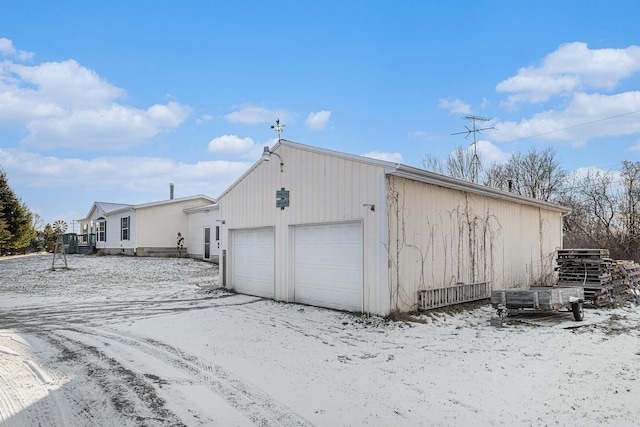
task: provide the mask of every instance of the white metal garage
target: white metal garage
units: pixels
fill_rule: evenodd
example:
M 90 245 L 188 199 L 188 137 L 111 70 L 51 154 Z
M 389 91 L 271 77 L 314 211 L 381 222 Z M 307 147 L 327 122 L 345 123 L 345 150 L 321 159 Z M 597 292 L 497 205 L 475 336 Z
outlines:
M 297 226 L 293 226 L 294 238 L 293 262 L 294 278 L 294 297 L 296 302 L 312 305 L 351 311 L 363 311 L 363 281 L 362 228 L 360 222 L 343 223 Z
M 233 264 L 232 270 L 233 278 L 232 282 L 235 290 L 241 293 L 269 298 L 274 298 L 274 228 L 264 228 L 263 229 L 233 230 L 233 250 L 232 254 Z

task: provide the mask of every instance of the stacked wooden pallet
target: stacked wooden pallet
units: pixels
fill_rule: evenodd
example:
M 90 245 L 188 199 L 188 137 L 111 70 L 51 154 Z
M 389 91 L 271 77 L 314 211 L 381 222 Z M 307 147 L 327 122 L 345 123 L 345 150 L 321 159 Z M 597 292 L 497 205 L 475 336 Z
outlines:
M 608 292 L 612 283 L 612 274 L 614 270 L 615 263 L 609 256 L 609 249 L 563 249 L 558 251 L 557 263 L 558 277 L 558 286 L 584 286 L 585 298 L 594 300 L 593 299 L 604 292 Z
M 640 302 L 640 264 L 630 261 L 618 261 L 616 265 L 617 281 L 621 283 L 620 292 L 626 294 L 620 297 L 626 300 L 631 300 L 636 302 Z
M 636 288 L 640 286 L 640 264 L 636 263 L 632 261 L 623 261 L 625 262 L 618 261 L 617 266 L 620 275 L 626 283 L 631 288 Z

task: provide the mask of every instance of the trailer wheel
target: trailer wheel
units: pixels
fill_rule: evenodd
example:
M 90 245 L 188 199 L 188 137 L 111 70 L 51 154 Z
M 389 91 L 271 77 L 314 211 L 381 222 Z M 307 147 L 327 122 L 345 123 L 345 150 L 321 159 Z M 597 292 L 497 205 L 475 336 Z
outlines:
M 572 310 L 574 317 L 575 321 L 582 321 L 584 317 L 583 303 L 573 303 L 572 306 Z

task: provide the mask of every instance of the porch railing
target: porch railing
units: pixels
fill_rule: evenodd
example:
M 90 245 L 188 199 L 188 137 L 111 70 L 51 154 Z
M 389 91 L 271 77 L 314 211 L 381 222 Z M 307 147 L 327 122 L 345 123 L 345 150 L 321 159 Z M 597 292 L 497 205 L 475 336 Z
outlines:
M 478 282 L 476 283 L 461 283 L 450 287 L 420 290 L 418 292 L 419 310 L 427 310 L 468 302 L 490 298 L 491 292 L 490 282 Z

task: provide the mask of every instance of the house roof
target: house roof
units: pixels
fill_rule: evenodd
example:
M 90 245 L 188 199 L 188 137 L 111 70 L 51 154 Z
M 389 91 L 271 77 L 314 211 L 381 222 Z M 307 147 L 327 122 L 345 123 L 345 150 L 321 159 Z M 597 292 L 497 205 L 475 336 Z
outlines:
M 94 205 L 98 207 L 103 213 L 107 214 L 113 211 L 130 208 L 134 206 L 135 205 L 127 204 L 112 203 L 104 202 L 95 202 Z
M 131 209 L 135 205 L 104 202 L 94 202 L 92 205 L 85 218 L 79 219 L 79 221 L 85 220 L 91 217 L 94 210 L 99 210 L 101 213 L 106 215 L 117 211 Z
M 215 200 L 209 196 L 201 195 L 195 195 L 191 196 L 166 200 L 154 202 L 147 203 L 134 206 L 134 209 L 140 209 L 176 203 L 192 200 L 203 199 L 210 202 L 211 204 L 215 204 Z
M 296 142 L 280 139 L 271 150 L 275 152 L 280 145 L 311 152 L 382 167 L 387 175 L 397 176 L 442 187 L 515 202 L 566 213 L 570 212 L 569 208 L 556 204 L 523 196 L 486 186 L 469 182 L 406 165 L 327 149 L 306 145 Z M 218 201 L 229 192 L 263 161 L 259 160 L 217 198 Z
M 196 207 L 187 208 L 183 209 L 183 212 L 190 214 L 201 212 L 207 212 L 210 210 L 219 210 L 219 205 L 218 205 L 214 203 L 212 204 Z
M 107 215 L 115 214 L 129 210 L 135 210 L 181 202 L 192 200 L 203 199 L 210 202 L 212 205 L 215 204 L 215 200 L 209 196 L 201 195 L 194 195 L 196 196 L 191 196 L 166 200 L 136 205 L 128 204 L 123 204 L 100 202 L 94 202 L 86 217 L 84 219 L 91 217 L 93 210 L 97 208 L 101 210 L 101 212 Z

